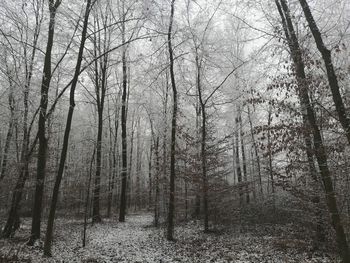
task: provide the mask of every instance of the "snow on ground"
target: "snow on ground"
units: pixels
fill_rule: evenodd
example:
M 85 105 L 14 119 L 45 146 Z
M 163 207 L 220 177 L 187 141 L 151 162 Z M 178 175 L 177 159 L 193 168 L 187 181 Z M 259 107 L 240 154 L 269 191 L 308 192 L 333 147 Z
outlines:
M 24 244 L 29 234 L 29 221 L 25 221 L 23 226 L 13 239 L 0 241 L 0 262 L 10 262 L 1 260 L 5 256 L 16 255 L 20 259 L 16 262 L 49 262 L 91 262 L 132 262 L 136 263 L 157 262 L 161 263 L 172 262 L 180 262 L 203 263 L 208 262 L 261 263 L 323 263 L 337 262 L 334 254 L 323 252 L 310 252 L 310 247 L 307 241 L 283 236 L 277 228 L 270 234 L 260 230 L 258 225 L 256 231 L 239 231 L 233 229 L 229 231 L 218 231 L 206 234 L 202 232 L 199 223 L 193 222 L 177 226 L 175 234 L 177 242 L 167 242 L 164 237 L 164 229 L 152 227 L 152 216 L 147 214 L 129 216 L 126 223 L 119 223 L 115 220 L 106 220 L 100 224 L 89 226 L 87 244 L 85 248 L 81 248 L 82 222 L 77 220 L 57 219 L 56 235 L 53 247 L 53 258 L 42 258 L 42 246 L 29 247 Z

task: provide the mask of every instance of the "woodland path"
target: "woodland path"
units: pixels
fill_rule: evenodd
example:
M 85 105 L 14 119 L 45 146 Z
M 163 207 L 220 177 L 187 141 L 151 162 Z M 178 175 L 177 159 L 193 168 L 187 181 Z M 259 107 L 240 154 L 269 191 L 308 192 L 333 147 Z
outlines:
M 336 262 L 333 253 L 319 252 L 311 252 L 307 241 L 293 237 L 287 237 L 288 232 L 292 231 L 292 226 L 284 226 L 279 229 L 268 229 L 268 226 L 258 226 L 253 229 L 243 231 L 235 229 L 204 234 L 201 230 L 201 225 L 197 222 L 191 222 L 176 228 L 175 234 L 177 242 L 169 242 L 164 239 L 164 232 L 162 228 L 157 229 L 152 226 L 152 216 L 148 214 L 135 214 L 127 217 L 127 222 L 122 224 L 113 219 L 106 219 L 100 224 L 89 226 L 87 244 L 85 248 L 81 247 L 82 226 L 81 221 L 62 219 L 57 219 L 56 236 L 53 248 L 53 259 L 42 258 L 42 249 L 40 243 L 35 247 L 26 247 L 25 239 L 29 232 L 29 221 L 25 221 L 17 236 L 9 241 L 0 240 L 0 257 L 6 255 L 18 255 L 20 262 L 109 262 L 132 262 L 136 263 L 153 262 L 196 262 L 200 263 L 211 262 L 258 263 L 262 262 L 271 263 L 287 263 L 291 262 L 300 263 L 309 263 Z

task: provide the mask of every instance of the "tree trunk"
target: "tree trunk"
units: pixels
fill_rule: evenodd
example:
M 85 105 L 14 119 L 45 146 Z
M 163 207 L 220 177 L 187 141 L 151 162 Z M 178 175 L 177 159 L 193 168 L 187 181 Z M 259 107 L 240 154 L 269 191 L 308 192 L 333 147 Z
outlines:
M 13 89 L 12 85 L 10 84 L 10 92 L 8 100 L 9 104 L 10 113 L 10 117 L 9 124 L 7 132 L 6 139 L 4 147 L 4 151 L 2 157 L 1 167 L 0 172 L 0 182 L 5 176 L 7 166 L 8 156 L 10 145 L 13 133 L 14 119 L 14 102 L 13 93 L 12 89 Z M 11 83 L 13 81 L 9 80 L 10 82 Z
M 269 106 L 268 117 L 268 121 L 267 125 L 268 127 L 267 136 L 267 140 L 268 146 L 267 144 L 268 156 L 269 170 L 269 174 L 271 182 L 271 191 L 273 195 L 275 192 L 275 186 L 273 173 L 272 156 L 272 148 L 271 132 L 272 114 L 272 110 L 271 106 Z
M 175 179 L 176 175 L 175 170 L 175 160 L 176 162 L 175 155 L 176 144 L 177 114 L 177 90 L 175 81 L 174 64 L 174 60 L 172 42 L 172 30 L 174 15 L 174 8 L 175 0 L 171 0 L 171 5 L 170 18 L 168 32 L 167 37 L 168 35 L 168 45 L 170 68 L 170 74 L 171 82 L 173 93 L 173 107 L 172 120 L 171 135 L 170 166 L 170 174 L 169 195 L 167 231 L 167 240 L 172 241 L 174 240 L 174 228 L 175 206 Z
M 85 205 L 84 218 L 84 222 L 83 235 L 82 246 L 85 247 L 86 243 L 86 236 L 87 226 L 87 222 L 89 207 L 90 194 L 90 190 L 92 175 L 92 170 L 93 162 L 95 158 L 95 154 L 96 148 L 94 148 L 90 163 L 89 171 L 88 184 L 87 182 L 86 197 Z
M 319 168 L 321 177 L 323 184 L 325 193 L 326 203 L 330 214 L 332 225 L 335 231 L 337 244 L 341 255 L 342 261 L 345 263 L 350 263 L 350 254 L 349 249 L 341 219 L 334 190 L 331 174 L 328 165 L 328 159 L 325 148 L 323 144 L 321 133 L 318 126 L 314 110 L 311 105 L 307 87 L 307 83 L 305 71 L 305 67 L 299 44 L 290 15 L 289 9 L 285 0 L 275 1 L 283 23 L 286 37 L 289 41 L 289 45 L 296 70 L 296 74 L 298 85 L 298 93 L 301 105 L 306 115 L 313 134 L 313 141 L 315 153 Z
M 48 103 L 48 94 L 52 75 L 51 74 L 51 55 L 53 46 L 55 23 L 56 12 L 61 2 L 60 0 L 50 0 L 49 3 L 50 18 L 49 25 L 48 37 L 45 56 L 42 82 L 41 89 L 40 112 L 39 111 L 38 131 L 39 147 L 38 152 L 37 167 L 36 184 L 34 202 L 32 219 L 31 234 L 30 239 L 27 245 L 33 245 L 36 239 L 40 239 L 41 225 L 42 203 L 44 192 L 44 183 L 46 170 L 47 152 L 48 142 L 46 136 L 46 114 Z
M 148 199 L 148 210 L 150 210 L 152 203 L 152 190 L 153 186 L 152 179 L 152 165 L 153 151 L 152 138 L 150 141 L 149 157 L 148 168 L 148 178 L 149 182 Z
M 235 126 L 235 144 L 236 148 L 235 152 L 236 156 L 236 167 L 237 173 L 236 171 L 237 177 L 237 179 L 239 186 L 242 182 L 242 174 L 240 162 L 239 149 L 239 132 L 238 134 L 239 126 L 239 119 L 237 116 L 235 119 L 236 128 Z M 242 201 L 243 195 L 241 186 L 240 185 L 238 189 L 239 191 L 240 203 L 242 203 Z
M 141 162 L 142 154 L 141 150 L 140 131 L 140 118 L 138 118 L 137 123 L 137 133 L 136 138 L 137 136 L 136 155 L 136 172 L 135 181 L 136 179 L 135 186 L 135 199 L 134 203 L 135 211 L 137 211 L 141 206 L 141 188 L 140 181 L 141 175 L 140 177 L 141 171 Z
M 247 185 L 245 188 L 246 194 L 246 201 L 248 205 L 250 201 L 250 197 L 248 183 L 247 167 L 245 150 L 244 139 L 243 127 L 242 118 L 242 113 L 240 110 L 239 114 L 240 130 L 241 149 L 242 159 L 243 172 L 244 180 Z
M 127 183 L 127 137 L 127 120 L 126 116 L 127 112 L 127 69 L 126 52 L 126 48 L 127 47 L 123 46 L 122 59 L 123 82 L 122 84 L 123 88 L 122 97 L 121 120 L 122 136 L 122 163 L 121 180 L 122 178 L 121 187 L 120 207 L 119 214 L 119 222 L 125 222 L 126 209 L 127 201 L 126 197 Z M 122 31 L 122 43 L 125 44 L 125 14 L 123 14 Z M 123 10 L 124 13 L 124 7 Z
M 253 125 L 252 123 L 250 109 L 248 105 L 248 118 L 250 126 L 250 130 L 252 139 L 256 161 L 258 173 L 258 177 L 260 189 L 260 193 L 262 197 L 263 196 L 263 192 L 262 177 L 261 172 L 260 159 L 258 151 L 258 147 L 256 142 L 253 129 Z
M 54 186 L 48 220 L 46 233 L 44 247 L 44 256 L 51 256 L 51 248 L 53 236 L 53 230 L 55 215 L 58 199 L 60 185 L 62 178 L 66 159 L 68 150 L 69 138 L 71 127 L 75 104 L 75 91 L 78 81 L 84 50 L 87 32 L 88 24 L 89 17 L 92 6 L 92 0 L 87 0 L 85 12 L 80 45 L 73 79 L 71 84 L 70 95 L 70 103 L 67 118 L 62 147 L 59 167 Z
M 155 227 L 158 227 L 159 223 L 159 190 L 160 192 L 159 185 L 160 166 L 159 146 L 159 136 L 157 136 L 155 148 L 156 167 L 155 178 L 155 192 L 154 217 L 154 223 Z
M 197 74 L 196 79 L 197 89 L 200 107 L 201 117 L 202 122 L 201 129 L 201 158 L 202 178 L 202 182 L 203 204 L 203 212 L 204 226 L 204 230 L 206 233 L 209 229 L 209 225 L 208 204 L 208 190 L 207 167 L 206 144 L 207 129 L 206 131 L 206 106 L 204 102 L 202 94 L 201 77 L 201 63 L 198 56 L 197 49 L 196 51 L 196 64 Z
M 23 190 L 26 180 L 28 177 L 28 161 L 26 158 L 25 161 L 21 169 L 19 177 L 17 180 L 12 196 L 11 206 L 10 209 L 8 217 L 4 228 L 1 234 L 2 239 L 3 238 L 9 238 L 14 234 L 17 229 L 16 225 L 19 219 L 18 210 L 19 210 L 20 202 L 22 198 Z
M 105 100 L 107 85 L 107 73 L 108 61 L 109 57 L 107 52 L 102 58 L 96 59 L 101 55 L 101 51 L 106 52 L 106 47 L 109 45 L 106 42 L 108 38 L 106 29 L 104 27 L 104 40 L 101 39 L 100 31 L 98 34 L 94 34 L 94 53 L 95 61 L 94 65 L 95 81 L 95 88 L 97 108 L 98 120 L 97 134 L 96 149 L 96 167 L 94 184 L 93 199 L 93 210 L 92 223 L 98 223 L 102 221 L 100 213 L 100 200 L 101 178 L 102 162 L 101 158 L 102 154 L 102 146 L 103 124 L 103 116 Z M 94 20 L 94 26 L 95 30 L 100 30 L 98 18 Z M 107 19 L 108 15 L 104 14 L 105 15 L 104 19 Z M 101 41 L 105 41 L 102 44 Z
M 96 170 L 94 183 L 93 200 L 93 207 L 92 222 L 94 223 L 98 223 L 102 221 L 100 213 L 100 183 L 102 163 L 101 159 L 102 149 L 102 144 L 103 114 L 103 109 L 99 107 L 98 112 L 98 130 L 96 148 Z

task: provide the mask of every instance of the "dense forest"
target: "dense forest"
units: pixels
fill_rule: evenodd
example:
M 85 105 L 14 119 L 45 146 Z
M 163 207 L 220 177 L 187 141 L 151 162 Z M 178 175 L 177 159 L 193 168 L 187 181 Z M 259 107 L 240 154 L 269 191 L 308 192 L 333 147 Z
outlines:
M 54 0 L 0 0 L 0 262 L 335 262 L 350 263 L 350 2 L 346 0 L 88 0 L 81 1 Z

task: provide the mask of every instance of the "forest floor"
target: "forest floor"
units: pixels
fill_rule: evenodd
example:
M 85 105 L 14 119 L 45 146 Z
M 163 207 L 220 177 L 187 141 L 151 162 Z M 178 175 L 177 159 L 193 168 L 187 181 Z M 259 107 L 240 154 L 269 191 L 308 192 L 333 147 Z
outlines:
M 32 247 L 25 246 L 25 242 L 28 237 L 30 229 L 30 220 L 24 220 L 23 225 L 14 238 L 7 240 L 0 240 L 0 262 L 89 262 L 132 262 L 137 263 L 152 262 L 196 262 L 200 263 L 209 262 L 258 263 L 264 262 L 269 263 L 292 263 L 320 263 L 337 262 L 335 254 L 329 251 L 312 251 L 310 243 L 292 234 L 293 226 L 268 226 L 260 225 L 249 230 L 233 229 L 222 231 L 218 230 L 210 233 L 203 233 L 199 223 L 193 221 L 176 227 L 175 234 L 176 242 L 167 242 L 164 237 L 164 229 L 152 227 L 152 216 L 148 214 L 136 214 L 127 217 L 127 223 L 118 223 L 117 220 L 107 219 L 100 224 L 88 227 L 87 235 L 87 244 L 85 248 L 81 247 L 82 227 L 82 222 L 77 220 L 58 219 L 56 225 L 56 236 L 53 245 L 53 258 L 42 258 L 42 243 Z M 4 257 L 18 259 L 18 261 L 5 260 Z

